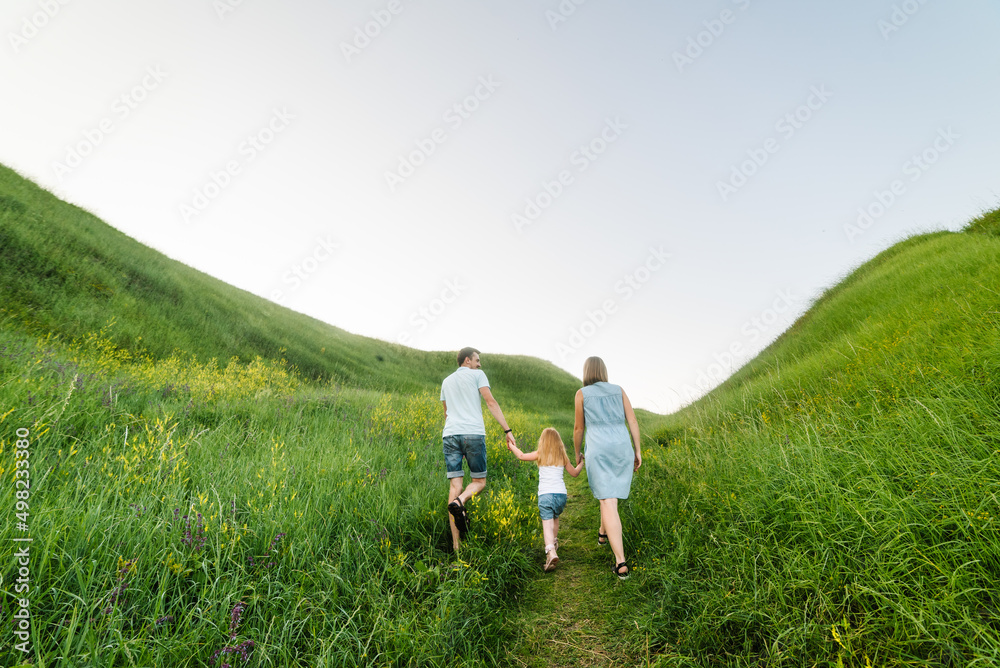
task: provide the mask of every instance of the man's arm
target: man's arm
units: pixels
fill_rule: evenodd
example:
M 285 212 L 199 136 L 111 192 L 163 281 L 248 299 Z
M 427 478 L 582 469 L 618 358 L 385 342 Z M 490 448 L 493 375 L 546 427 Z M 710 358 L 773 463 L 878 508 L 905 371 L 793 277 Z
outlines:
M 509 445 L 516 445 L 516 441 L 509 427 L 501 409 L 498 403 L 492 395 L 490 388 L 488 386 L 480 388 L 480 392 L 487 405 L 490 412 L 506 433 L 506 437 Z
M 447 404 L 445 400 L 442 400 L 441 402 L 444 410 L 444 415 L 446 421 L 447 419 Z

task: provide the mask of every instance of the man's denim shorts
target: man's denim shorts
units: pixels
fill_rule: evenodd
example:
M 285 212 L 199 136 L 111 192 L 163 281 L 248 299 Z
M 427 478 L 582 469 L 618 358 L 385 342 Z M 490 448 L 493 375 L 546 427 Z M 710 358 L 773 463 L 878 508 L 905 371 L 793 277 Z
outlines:
M 464 474 L 462 461 L 463 457 L 467 460 L 472 478 L 485 478 L 487 474 L 487 463 L 485 435 L 454 435 L 443 437 L 443 449 L 447 471 L 447 478 L 462 478 Z
M 559 493 L 550 493 L 548 494 L 543 494 L 538 497 L 538 509 L 542 520 L 551 520 L 557 518 L 564 511 L 567 501 L 567 495 Z

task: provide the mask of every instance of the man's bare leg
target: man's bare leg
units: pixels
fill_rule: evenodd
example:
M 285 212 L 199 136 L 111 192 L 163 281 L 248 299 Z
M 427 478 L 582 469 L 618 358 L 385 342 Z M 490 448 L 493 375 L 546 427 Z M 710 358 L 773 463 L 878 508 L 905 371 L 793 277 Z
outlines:
M 486 485 L 486 478 L 473 478 L 469 485 L 458 496 L 463 504 L 464 504 L 472 497 L 482 492 Z
M 449 495 L 448 500 L 449 504 L 457 498 L 462 491 L 463 478 L 456 477 L 450 479 Z M 449 511 L 448 516 L 453 542 L 453 549 L 456 553 L 459 549 L 460 543 L 460 535 L 453 517 Z
M 458 498 L 463 505 L 474 496 L 482 491 L 486 485 L 486 478 L 474 478 L 464 490 L 462 488 L 463 478 L 450 478 L 449 496 L 448 500 L 449 504 Z M 453 541 L 453 549 L 457 552 L 460 545 L 460 534 L 453 518 L 449 512 L 449 520 Z

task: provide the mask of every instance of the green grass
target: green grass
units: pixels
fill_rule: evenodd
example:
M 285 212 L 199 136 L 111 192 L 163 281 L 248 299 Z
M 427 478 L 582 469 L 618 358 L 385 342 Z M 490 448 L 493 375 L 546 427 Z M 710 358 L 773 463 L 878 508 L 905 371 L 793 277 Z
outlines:
M 966 231 L 979 234 L 985 234 L 993 236 L 1000 236 L 1000 208 L 989 212 L 985 212 L 979 217 L 975 219 L 966 227 Z
M 32 652 L 33 665 L 207 665 L 215 651 L 253 641 L 252 665 L 496 665 L 512 638 L 502 615 L 533 574 L 528 557 L 538 527 L 527 503 L 534 491 L 533 477 L 506 461 L 491 430 L 491 478 L 488 490 L 472 505 L 476 524 L 460 558 L 451 553 L 441 442 L 440 380 L 455 368 L 454 352 L 428 353 L 353 335 L 247 294 L 160 255 L 7 170 L 0 167 L 0 278 L 5 286 L 0 321 L 0 468 L 12 512 L 0 535 L 3 545 L 20 535 L 13 518 L 16 429 L 29 429 Z M 578 381 L 545 361 L 483 352 L 484 366 L 518 436 L 530 444 L 544 425 L 567 426 Z M 12 625 L 16 602 L 12 588 L 4 586 L 1 616 Z M 25 658 L 4 639 L 0 666 Z M 240 600 L 246 607 L 231 639 L 230 614 Z M 6 584 L 18 577 L 11 558 L 0 569 Z
M 609 545 L 598 546 L 597 541 L 600 513 L 587 484 L 585 471 L 579 478 L 566 477 L 568 500 L 565 512 L 560 517 L 559 550 L 560 561 L 554 573 L 542 574 L 532 581 L 511 624 L 517 632 L 520 642 L 511 647 L 512 664 L 528 668 L 629 668 L 645 664 L 647 656 L 643 637 L 636 643 L 630 632 L 634 633 L 633 609 L 639 575 L 620 581 L 609 571 L 614 559 Z M 542 568 L 545 558 L 540 548 L 534 554 L 536 573 Z
M 11 510 L 0 544 L 22 535 L 15 524 L 16 429 L 29 429 L 30 479 L 32 666 L 205 666 L 223 648 L 253 643 L 248 664 L 230 652 L 215 662 L 254 666 L 408 666 L 595 665 L 722 666 L 982 666 L 1000 663 L 1000 540 L 997 492 L 1000 487 L 1000 246 L 997 211 L 982 215 L 963 231 L 908 238 L 866 263 L 824 294 L 785 334 L 708 396 L 671 417 L 640 412 L 646 459 L 621 510 L 634 576 L 621 584 L 609 573 L 610 557 L 588 543 L 596 526 L 596 507 L 581 481 L 572 481 L 559 572 L 542 575 L 535 469 L 506 456 L 496 425 L 489 426 L 491 474 L 488 490 L 473 503 L 473 533 L 458 557 L 450 552 L 440 440 L 439 381 L 454 368 L 453 353 L 426 353 L 346 333 L 223 284 L 150 250 L 0 167 L 0 473 Z M 544 361 L 483 353 L 485 368 L 523 447 L 530 450 L 542 426 L 556 425 L 569 444 L 576 379 Z M 14 626 L 16 563 L 1 563 L 3 624 Z M 0 645 L 0 666 L 26 659 L 7 643 Z
M 437 397 L 416 398 L 402 414 L 385 395 L 369 391 L 302 385 L 285 392 L 264 394 L 249 381 L 235 384 L 225 396 L 209 396 L 148 380 L 151 376 L 120 366 L 112 376 L 96 358 L 38 344 L 3 331 L 0 335 L 0 399 L 5 409 L 0 459 L 6 495 L 13 508 L 14 429 L 29 428 L 30 496 L 32 654 L 33 665 L 205 665 L 216 651 L 251 641 L 253 666 L 491 665 L 511 638 L 498 614 L 525 583 L 536 525 L 526 520 L 506 529 L 500 519 L 512 516 L 511 500 L 530 496 L 532 481 L 512 463 L 494 455 L 489 489 L 472 506 L 476 523 L 459 559 L 451 553 L 444 502 L 446 489 L 438 442 L 426 425 L 439 429 Z M 9 546 L 20 535 L 12 516 L 0 531 L 0 542 Z M 230 614 L 239 601 L 247 607 L 230 638 Z M 5 642 L 0 664 L 12 665 L 21 655 Z M 4 617 L 15 612 L 13 592 L 5 588 Z M 3 567 L 4 582 L 12 583 L 17 573 L 10 558 Z M 203 374 L 223 381 L 223 372 L 203 369 Z M 518 433 L 529 439 L 535 435 L 524 424 Z
M 939 233 L 909 239 L 882 253 L 825 294 L 789 331 L 709 396 L 662 422 L 646 473 L 636 482 L 629 525 L 630 543 L 640 546 L 645 572 L 638 626 L 653 637 L 661 665 L 995 665 L 1000 658 L 997 582 L 1000 571 L 997 492 L 1000 481 L 1000 386 L 1000 241 L 975 233 Z

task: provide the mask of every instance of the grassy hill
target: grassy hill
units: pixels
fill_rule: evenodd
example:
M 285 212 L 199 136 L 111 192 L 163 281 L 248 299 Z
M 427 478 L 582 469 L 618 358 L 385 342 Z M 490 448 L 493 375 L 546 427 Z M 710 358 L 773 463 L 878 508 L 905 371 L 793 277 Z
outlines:
M 899 666 L 996 665 L 1000 660 L 1000 602 L 995 585 L 1000 579 L 1000 301 L 1000 212 L 994 211 L 972 222 L 963 233 L 935 233 L 907 239 L 870 260 L 821 297 L 785 334 L 708 396 L 662 421 L 645 472 L 630 503 L 629 538 L 641 548 L 642 586 L 619 602 L 642 600 L 632 628 L 633 643 L 648 642 L 660 656 L 660 665 L 804 665 Z
M 82 209 L 62 201 L 4 166 L 0 166 L 0 282 L 5 286 L 0 320 L 5 328 L 37 336 L 56 335 L 67 342 L 101 330 L 113 316 L 116 325 L 107 331 L 108 339 L 122 349 L 162 359 L 178 350 L 202 360 L 228 360 L 235 356 L 246 362 L 258 358 L 287 360 L 302 377 L 357 388 L 402 392 L 435 391 L 455 366 L 454 352 L 429 353 L 370 338 L 354 335 L 231 286 L 169 258 L 129 238 Z M 484 351 L 484 368 L 494 382 L 500 400 L 544 413 L 572 411 L 572 398 L 580 382 L 551 363 L 529 357 L 494 355 Z
M 454 366 L 451 353 L 425 353 L 350 334 L 232 288 L 148 249 L 0 167 L 0 477 L 12 511 L 0 544 L 31 536 L 27 609 L 9 586 L 21 575 L 13 557 L 0 565 L 0 617 L 6 626 L 30 614 L 30 647 L 0 644 L 0 665 L 139 665 L 410 666 L 603 665 L 611 655 L 660 666 L 982 666 L 1000 664 L 1000 507 L 1000 212 L 985 214 L 960 233 L 937 233 L 904 240 L 863 265 L 827 292 L 781 337 L 709 395 L 671 417 L 642 414 L 645 462 L 621 508 L 633 577 L 621 584 L 608 571 L 600 548 L 574 552 L 574 541 L 596 528 L 592 503 L 567 514 L 563 607 L 533 599 L 553 594 L 541 581 L 535 469 L 506 457 L 496 428 L 490 427 L 490 484 L 472 505 L 473 527 L 460 555 L 450 553 L 440 443 L 439 382 Z M 537 359 L 483 354 L 487 370 L 521 443 L 532 444 L 543 426 L 556 424 L 567 438 L 576 379 Z M 543 626 L 551 643 L 530 636 Z
M 537 475 L 508 456 L 495 424 L 490 424 L 490 486 L 470 506 L 475 522 L 461 555 L 451 553 L 440 437 L 442 414 L 438 394 L 441 379 L 455 368 L 454 352 L 426 353 L 345 332 L 233 288 L 145 247 L 8 170 L 0 167 L 0 475 L 13 514 L 0 530 L 5 546 L 30 536 L 30 556 L 0 564 L 0 615 L 9 630 L 26 618 L 24 636 L 0 644 L 0 664 L 201 666 L 221 663 L 263 665 L 495 665 L 514 633 L 503 615 L 534 573 L 536 522 L 530 502 Z M 529 449 L 544 426 L 570 425 L 578 380 L 545 361 L 484 353 L 484 366 L 518 438 Z M 22 566 L 31 572 L 27 590 L 13 591 Z

